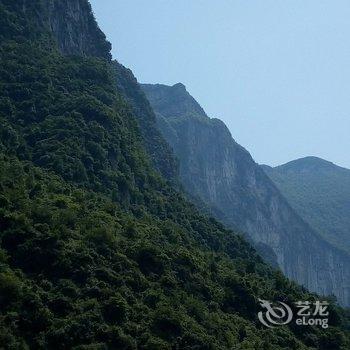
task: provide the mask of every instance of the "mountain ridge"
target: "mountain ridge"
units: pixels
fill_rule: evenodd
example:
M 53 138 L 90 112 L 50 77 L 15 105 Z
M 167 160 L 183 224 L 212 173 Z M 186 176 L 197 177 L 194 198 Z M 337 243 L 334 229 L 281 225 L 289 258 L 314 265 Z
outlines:
M 269 167 L 264 167 L 265 171 L 299 214 L 305 218 L 317 231 L 321 236 L 339 249 L 343 250 L 350 254 L 350 221 L 349 217 L 350 209 L 350 170 L 323 159 L 315 157 L 305 157 L 273 168 Z
M 156 171 L 147 152 L 134 107 L 130 105 L 116 86 L 117 74 L 109 58 L 62 53 L 49 28 L 36 21 L 38 14 L 46 15 L 44 6 L 50 1 L 36 0 L 25 3 L 32 8 L 23 13 L 20 2 L 0 0 L 0 136 L 0 347 L 6 349 L 95 350 L 118 349 L 130 350 L 141 349 L 256 349 L 277 350 L 334 349 L 347 350 L 349 343 L 345 311 L 330 300 L 329 329 L 322 329 L 314 326 L 298 327 L 292 324 L 275 329 L 264 328 L 258 321 L 259 299 L 275 301 L 282 300 L 291 304 L 297 300 L 314 302 L 319 297 L 307 291 L 264 264 L 253 248 L 240 237 L 215 220 L 202 215 Z M 91 11 L 81 12 L 85 7 L 75 8 L 72 16 L 62 16 L 68 21 L 64 26 L 74 26 L 74 18 L 92 17 Z M 56 2 L 62 4 L 60 15 L 72 11 L 67 2 Z M 140 93 L 136 88 L 129 96 Z M 145 117 L 151 117 L 145 109 Z
M 322 294 L 335 294 L 343 304 L 350 305 L 350 290 L 347 286 L 350 279 L 350 258 L 346 253 L 331 246 L 303 220 L 289 204 L 277 187 L 254 160 L 245 148 L 236 143 L 225 124 L 210 118 L 205 114 L 193 108 L 185 112 L 184 116 L 172 113 L 175 108 L 182 111 L 188 106 L 188 92 L 183 93 L 184 102 L 182 106 L 179 92 L 170 87 L 142 85 L 156 113 L 160 129 L 180 160 L 180 176 L 186 190 L 224 213 L 224 217 L 220 217 L 227 225 L 238 228 L 249 235 L 255 243 L 263 243 L 272 248 L 277 257 L 278 263 L 286 275 L 309 288 Z M 337 265 L 341 266 L 341 273 L 332 273 Z M 322 262 L 322 256 L 328 257 Z
M 286 169 L 296 169 L 294 170 L 303 169 L 308 169 L 313 167 L 320 168 L 336 168 L 350 171 L 348 168 L 340 166 L 332 162 L 319 157 L 313 156 L 305 156 L 288 162 L 277 166 L 271 167 L 273 168 Z

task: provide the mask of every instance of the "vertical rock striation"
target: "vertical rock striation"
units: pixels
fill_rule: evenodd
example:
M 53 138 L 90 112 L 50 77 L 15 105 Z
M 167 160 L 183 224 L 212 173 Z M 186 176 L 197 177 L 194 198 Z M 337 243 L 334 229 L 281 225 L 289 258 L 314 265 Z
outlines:
M 235 142 L 225 124 L 217 119 L 210 119 L 196 101 L 191 97 L 182 84 L 178 84 L 172 87 L 161 85 L 143 85 L 144 90 L 157 114 L 158 122 L 164 136 L 169 142 L 180 161 L 180 175 L 183 185 L 189 193 L 200 198 L 211 207 L 216 207 L 225 217 L 220 217 L 230 226 L 238 227 L 249 234 L 255 243 L 270 246 L 277 258 L 278 264 L 286 275 L 313 291 L 326 295 L 334 294 L 342 305 L 350 305 L 350 259 L 348 255 L 330 245 L 319 236 L 291 207 L 262 169 L 244 148 Z
M 51 0 L 46 2 L 48 15 L 47 20 L 49 26 L 57 41 L 60 51 L 65 54 L 74 55 L 99 57 L 109 59 L 111 58 L 110 50 L 112 45 L 107 41 L 105 36 L 98 26 L 94 18 L 90 4 L 85 0 Z
M 110 53 L 111 45 L 106 39 L 105 35 L 99 28 L 93 15 L 91 6 L 87 0 L 48 0 L 43 3 L 44 8 L 42 12 L 36 14 L 39 22 L 51 32 L 61 53 L 65 55 L 74 55 L 100 58 L 109 60 L 116 75 L 116 86 L 119 92 L 133 109 L 133 113 L 140 127 L 140 131 L 143 137 L 145 147 L 155 167 L 165 178 L 169 179 L 175 184 L 178 173 L 177 162 L 168 144 L 163 137 L 156 125 L 156 119 L 153 111 L 149 103 L 132 72 L 116 61 L 111 61 L 112 57 Z M 27 0 L 23 0 L 21 11 L 26 12 L 31 11 L 33 4 Z

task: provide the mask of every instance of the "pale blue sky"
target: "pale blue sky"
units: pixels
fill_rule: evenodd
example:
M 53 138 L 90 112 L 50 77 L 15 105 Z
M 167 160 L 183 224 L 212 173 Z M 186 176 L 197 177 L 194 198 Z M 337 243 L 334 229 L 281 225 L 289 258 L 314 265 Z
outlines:
M 132 70 L 140 82 L 171 84 L 182 82 L 207 112 L 209 116 L 220 118 L 228 125 L 234 138 L 251 152 L 256 162 L 277 165 L 298 158 L 311 155 L 318 156 L 350 168 L 350 0 L 146 0 L 91 0 L 97 20 L 113 46 L 113 56 Z

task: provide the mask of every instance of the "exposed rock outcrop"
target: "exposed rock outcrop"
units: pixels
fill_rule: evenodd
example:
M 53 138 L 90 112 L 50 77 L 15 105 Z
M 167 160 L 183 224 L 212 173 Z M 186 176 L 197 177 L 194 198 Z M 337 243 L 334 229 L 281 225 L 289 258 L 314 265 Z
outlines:
M 17 10 L 17 13 L 22 13 L 23 17 L 29 18 L 37 23 L 30 25 L 30 22 L 23 21 L 14 24 L 12 36 L 24 23 L 26 27 L 20 29 L 26 32 L 27 37 L 41 36 L 45 31 L 49 30 L 53 35 L 61 52 L 68 55 L 91 56 L 111 59 L 111 44 L 106 40 L 106 36 L 99 28 L 93 15 L 90 3 L 86 0 L 47 0 L 43 1 L 37 0 L 15 0 L 11 6 Z
M 172 87 L 161 85 L 143 85 L 144 90 L 157 114 L 158 122 L 164 136 L 173 148 L 180 161 L 180 176 L 185 189 L 194 196 L 198 196 L 208 205 L 217 208 L 225 216 L 220 218 L 230 225 L 247 232 L 254 242 L 270 246 L 277 257 L 278 264 L 286 275 L 313 291 L 326 295 L 334 294 L 342 305 L 350 305 L 350 257 L 324 241 L 291 207 L 259 165 L 255 163 L 248 151 L 235 142 L 225 124 L 217 119 L 210 119 L 185 89 L 183 85 L 178 84 Z
M 57 40 L 60 49 L 63 53 L 107 58 L 111 57 L 110 51 L 111 45 L 106 39 L 105 35 L 99 28 L 93 16 L 90 4 L 85 0 L 52 0 L 48 2 L 48 21 L 50 28 Z
M 45 15 L 38 13 L 38 18 L 42 23 L 42 25 L 47 27 L 53 35 L 60 51 L 66 55 L 70 55 L 89 56 L 111 60 L 111 45 L 106 39 L 105 35 L 98 26 L 92 12 L 91 6 L 87 0 L 49 0 L 45 2 Z M 149 103 L 132 72 L 116 61 L 111 62 L 116 75 L 116 86 L 121 95 L 125 98 L 127 102 L 133 109 L 133 113 L 137 120 L 143 137 L 145 147 L 155 167 L 165 178 L 170 179 L 175 184 L 178 173 L 177 162 L 168 144 L 163 137 L 156 125 L 156 118 L 152 109 Z M 31 3 L 27 0 L 23 0 L 22 11 L 26 12 L 31 10 Z

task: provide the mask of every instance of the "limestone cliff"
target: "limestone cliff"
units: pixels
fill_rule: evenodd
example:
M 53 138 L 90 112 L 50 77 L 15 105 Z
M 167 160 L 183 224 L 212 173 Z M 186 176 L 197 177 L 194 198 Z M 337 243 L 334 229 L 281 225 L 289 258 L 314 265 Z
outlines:
M 16 39 L 16 34 L 24 33 L 29 38 L 33 39 L 45 35 L 50 31 L 57 43 L 58 47 L 62 53 L 69 55 L 90 56 L 99 57 L 107 59 L 111 59 L 111 44 L 107 41 L 105 36 L 98 26 L 93 15 L 91 7 L 87 0 L 19 0 L 13 1 L 6 0 L 5 3 L 9 2 L 11 7 L 26 20 L 19 21 L 17 18 L 15 22 L 10 23 L 11 30 L 1 34 L 11 36 Z
M 291 207 L 259 165 L 255 163 L 248 151 L 235 142 L 225 124 L 217 119 L 210 119 L 180 83 L 172 87 L 160 85 L 143 85 L 144 90 L 157 114 L 159 126 L 180 160 L 180 174 L 182 182 L 188 192 L 199 197 L 206 203 L 216 208 L 224 214 L 224 220 L 228 225 L 235 226 L 248 233 L 254 242 L 268 245 L 275 253 L 279 265 L 285 274 L 310 289 L 324 295 L 334 294 L 342 305 L 350 305 L 350 257 L 327 243 L 310 228 Z
M 75 55 L 92 56 L 106 58 L 111 58 L 110 50 L 112 45 L 107 41 L 105 36 L 98 26 L 94 18 L 90 4 L 85 0 L 51 0 L 45 2 L 47 9 L 47 22 L 58 43 L 60 51 L 65 54 Z
M 36 8 L 33 3 L 27 0 L 22 0 L 22 4 L 20 4 L 20 10 L 26 14 L 30 12 L 32 16 L 36 16 L 41 25 L 50 30 L 54 38 L 61 53 L 68 55 L 75 55 L 100 58 L 109 60 L 116 77 L 116 86 L 119 92 L 126 100 L 133 110 L 133 114 L 136 118 L 140 127 L 140 131 L 143 137 L 145 147 L 154 165 L 166 178 L 171 179 L 174 184 L 177 177 L 177 163 L 175 158 L 167 143 L 156 126 L 156 119 L 153 111 L 149 103 L 132 72 L 116 61 L 111 61 L 111 45 L 106 39 L 105 35 L 100 29 L 93 15 L 91 6 L 87 0 L 47 0 L 42 3 L 43 8 L 41 13 L 32 13 Z

